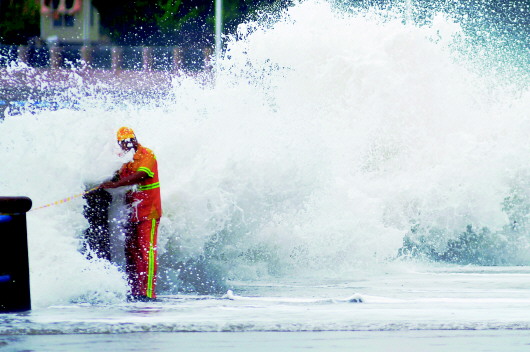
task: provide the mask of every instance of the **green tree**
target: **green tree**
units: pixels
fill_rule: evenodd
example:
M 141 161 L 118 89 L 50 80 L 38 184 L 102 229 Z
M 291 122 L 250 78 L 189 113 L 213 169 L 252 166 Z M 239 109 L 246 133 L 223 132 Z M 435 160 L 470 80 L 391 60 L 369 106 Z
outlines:
M 207 35 L 204 25 L 204 21 L 212 7 L 213 0 L 140 0 L 132 1 L 117 0 L 113 1 L 103 0 L 93 0 L 93 4 L 99 11 L 102 24 L 113 41 L 122 44 L 156 44 L 160 45 L 173 44 L 184 41 L 189 35 L 195 39 Z
M 102 23 L 113 41 L 124 44 L 149 44 L 168 45 L 184 43 L 186 44 L 211 42 L 214 33 L 215 23 L 215 0 L 140 0 L 132 1 L 116 0 L 112 1 L 104 0 L 93 0 L 93 4 L 100 13 Z M 263 6 L 274 3 L 290 3 L 290 1 L 270 0 L 223 0 L 223 21 L 226 31 L 231 31 L 252 12 Z
M 39 2 L 34 0 L 0 0 L 0 43 L 4 44 L 17 45 L 26 44 L 31 37 L 39 36 L 40 32 L 39 23 Z

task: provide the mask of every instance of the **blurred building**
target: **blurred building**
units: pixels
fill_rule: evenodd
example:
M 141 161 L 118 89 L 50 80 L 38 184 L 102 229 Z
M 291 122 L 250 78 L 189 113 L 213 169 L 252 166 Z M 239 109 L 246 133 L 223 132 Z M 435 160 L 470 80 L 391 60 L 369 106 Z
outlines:
M 41 38 L 50 43 L 56 42 L 63 43 L 86 43 L 96 42 L 100 40 L 100 15 L 93 5 L 91 0 L 40 0 L 41 4 L 41 13 L 40 22 Z

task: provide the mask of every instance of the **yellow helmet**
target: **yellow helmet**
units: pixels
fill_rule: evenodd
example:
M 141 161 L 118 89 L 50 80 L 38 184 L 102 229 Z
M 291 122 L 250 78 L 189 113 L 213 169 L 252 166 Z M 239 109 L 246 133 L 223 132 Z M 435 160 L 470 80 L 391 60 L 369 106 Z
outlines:
M 117 132 L 117 140 L 120 141 L 127 139 L 136 138 L 134 132 L 131 128 L 127 127 L 121 127 Z

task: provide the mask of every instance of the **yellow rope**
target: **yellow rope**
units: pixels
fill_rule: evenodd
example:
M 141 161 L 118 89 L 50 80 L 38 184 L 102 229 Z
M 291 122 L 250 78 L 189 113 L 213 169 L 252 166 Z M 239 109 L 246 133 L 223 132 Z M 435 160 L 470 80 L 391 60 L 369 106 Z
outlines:
M 83 196 L 99 188 L 99 186 L 97 186 L 95 187 L 82 193 L 71 196 L 61 200 L 56 201 L 52 203 L 47 204 L 36 208 L 31 209 L 30 211 L 38 210 L 41 209 L 56 205 L 62 204 L 64 203 Z

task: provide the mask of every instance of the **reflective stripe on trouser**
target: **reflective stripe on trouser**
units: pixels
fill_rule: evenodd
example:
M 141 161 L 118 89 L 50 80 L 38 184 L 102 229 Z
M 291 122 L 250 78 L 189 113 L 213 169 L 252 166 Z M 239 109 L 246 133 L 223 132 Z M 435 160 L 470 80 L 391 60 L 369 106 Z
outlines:
M 157 236 L 159 219 L 151 219 L 132 224 L 132 228 L 127 232 L 125 253 L 126 255 L 126 268 L 132 295 L 156 298 L 156 294 L 157 256 Z
M 139 191 L 151 190 L 152 189 L 158 188 L 160 187 L 160 183 L 159 182 L 155 182 L 155 183 L 144 185 L 139 185 L 138 188 Z

